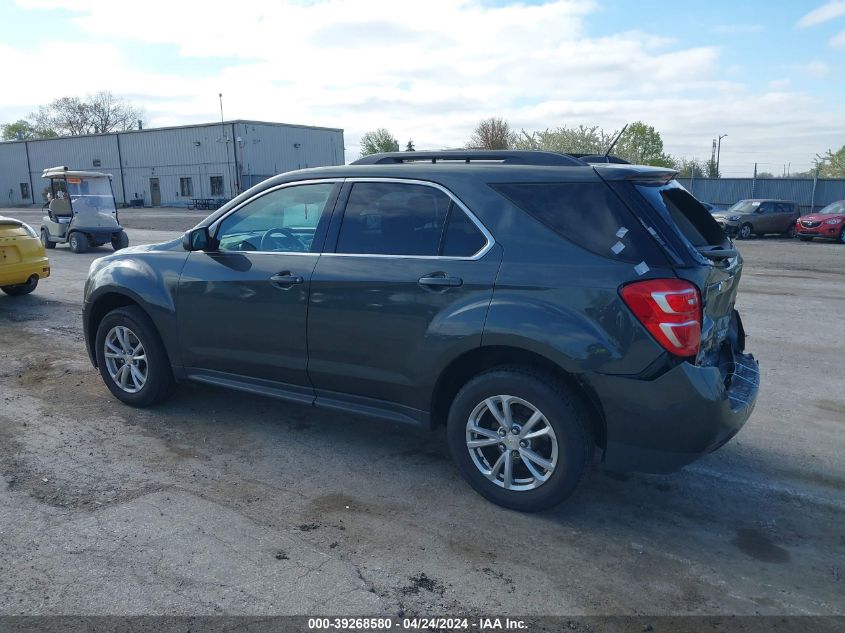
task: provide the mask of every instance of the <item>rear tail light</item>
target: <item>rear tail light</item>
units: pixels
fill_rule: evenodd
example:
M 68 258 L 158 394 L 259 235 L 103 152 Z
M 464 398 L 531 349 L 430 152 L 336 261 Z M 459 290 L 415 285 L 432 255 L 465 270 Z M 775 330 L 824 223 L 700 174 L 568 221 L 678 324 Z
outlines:
M 683 357 L 692 357 L 697 355 L 701 340 L 701 300 L 698 288 L 689 282 L 676 279 L 653 279 L 631 283 L 619 289 L 622 299 L 637 318 L 662 347 L 671 353 Z

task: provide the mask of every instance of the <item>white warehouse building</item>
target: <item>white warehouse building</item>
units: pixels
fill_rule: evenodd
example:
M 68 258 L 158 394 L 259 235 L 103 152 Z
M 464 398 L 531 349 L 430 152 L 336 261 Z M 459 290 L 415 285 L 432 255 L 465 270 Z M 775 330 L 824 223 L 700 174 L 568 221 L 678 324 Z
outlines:
M 63 165 L 75 170 L 101 171 L 111 174 L 115 198 L 118 204 L 152 206 L 188 206 L 195 199 L 229 199 L 270 176 L 300 168 L 344 164 L 343 129 L 241 120 L 227 122 L 134 130 L 123 132 L 22 141 L 0 142 L 0 206 L 41 205 L 46 199 L 46 182 L 40 177 L 45 168 Z

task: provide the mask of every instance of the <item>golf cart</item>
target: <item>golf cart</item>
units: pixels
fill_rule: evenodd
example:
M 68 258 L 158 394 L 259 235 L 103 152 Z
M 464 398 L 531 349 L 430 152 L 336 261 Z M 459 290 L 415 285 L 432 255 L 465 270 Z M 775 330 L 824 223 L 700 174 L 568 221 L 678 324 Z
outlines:
M 128 237 L 119 222 L 111 184 L 112 175 L 98 172 L 74 171 L 62 166 L 45 169 L 41 177 L 50 180 L 50 190 L 44 208 L 47 214 L 42 219 L 41 240 L 45 248 L 52 249 L 58 243 L 68 243 L 73 252 L 81 253 L 93 246 L 101 246 L 109 241 L 115 251 L 128 246 Z

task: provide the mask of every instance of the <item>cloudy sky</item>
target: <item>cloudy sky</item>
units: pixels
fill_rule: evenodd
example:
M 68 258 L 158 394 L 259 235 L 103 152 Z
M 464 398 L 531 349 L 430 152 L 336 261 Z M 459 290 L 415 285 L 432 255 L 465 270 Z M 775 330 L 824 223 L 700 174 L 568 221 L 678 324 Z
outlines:
M 121 2 L 117 0 L 0 0 L 0 55 L 4 75 L 0 92 L 0 122 L 14 120 L 56 97 L 106 89 L 127 97 L 145 110 L 147 127 L 210 121 L 219 118 L 217 94 L 223 91 L 225 117 L 343 127 L 349 161 L 357 157 L 361 133 L 384 125 L 404 144 L 411 137 L 420 150 L 464 145 L 477 121 L 487 116 L 504 116 L 515 128 L 531 130 L 582 123 L 614 129 L 639 118 L 660 130 L 670 154 L 709 159 L 711 139 L 723 133 L 721 165 L 725 175 L 750 176 L 756 160 L 764 171 L 780 173 L 788 162 L 792 171 L 808 169 L 815 154 L 845 143 L 845 1 L 711 0 L 693 3 L 640 0 L 561 0 L 510 2 L 506 0 L 230 0 Z

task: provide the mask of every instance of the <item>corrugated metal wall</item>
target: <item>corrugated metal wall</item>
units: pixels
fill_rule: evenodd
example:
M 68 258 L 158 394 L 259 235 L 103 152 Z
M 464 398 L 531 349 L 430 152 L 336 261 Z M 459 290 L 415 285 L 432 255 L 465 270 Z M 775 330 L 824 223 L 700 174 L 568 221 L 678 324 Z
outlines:
M 738 178 L 704 179 L 679 178 L 678 181 L 698 199 L 722 207 L 729 206 L 740 200 L 748 198 L 772 198 L 796 201 L 805 213 L 817 210 L 833 202 L 845 199 L 845 179 L 820 179 L 816 181 L 815 188 L 813 179 L 768 178 L 764 179 Z
M 229 198 L 270 176 L 294 169 L 344 163 L 343 130 L 243 121 L 227 123 L 132 131 L 115 134 L 85 136 L 22 142 L 0 142 L 0 205 L 15 205 L 31 203 L 21 197 L 20 183 L 28 182 L 26 152 L 29 151 L 34 204 L 42 204 L 45 187 L 41 175 L 44 168 L 65 164 L 72 169 L 100 171 L 112 174 L 115 197 L 119 203 L 141 198 L 148 207 L 152 203 L 151 180 L 158 180 L 162 206 L 187 206 L 193 198 Z M 212 191 L 212 178 L 222 178 L 223 193 Z
M 26 199 L 22 198 L 21 183 L 26 184 L 25 190 L 31 188 L 27 170 L 26 149 L 24 143 L 0 143 L 0 205 L 14 206 L 24 204 L 31 204 L 33 191 L 26 192 L 30 197 Z

